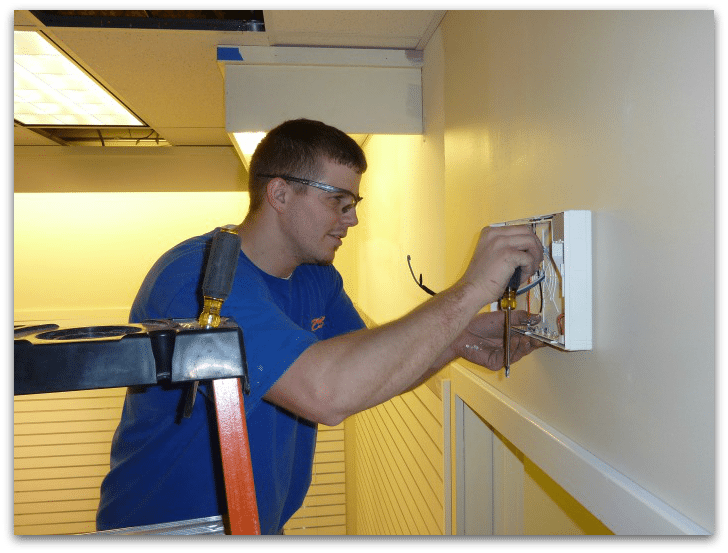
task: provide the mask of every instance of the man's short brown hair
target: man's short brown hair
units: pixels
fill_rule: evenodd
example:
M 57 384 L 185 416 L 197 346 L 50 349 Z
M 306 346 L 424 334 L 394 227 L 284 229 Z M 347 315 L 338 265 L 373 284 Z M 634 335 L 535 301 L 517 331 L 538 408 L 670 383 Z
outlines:
M 314 180 L 320 178 L 323 162 L 329 161 L 344 165 L 361 174 L 367 169 L 367 163 L 361 147 L 348 135 L 336 128 L 317 121 L 305 119 L 298 119 L 284 122 L 268 132 L 256 148 L 251 159 L 249 170 L 250 211 L 254 212 L 261 207 L 265 194 L 265 189 L 270 177 L 263 177 L 259 175 L 282 175 Z M 301 189 L 307 188 L 300 184 Z

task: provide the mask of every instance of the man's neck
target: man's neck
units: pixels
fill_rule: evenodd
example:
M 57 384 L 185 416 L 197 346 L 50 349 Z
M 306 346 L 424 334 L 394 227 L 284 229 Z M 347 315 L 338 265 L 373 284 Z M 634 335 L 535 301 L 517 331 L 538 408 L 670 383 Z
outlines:
M 262 221 L 266 214 L 260 213 L 248 213 L 244 221 L 238 226 L 237 231 L 241 239 L 241 249 L 254 265 L 266 273 L 279 278 L 289 278 L 298 264 L 290 260 L 290 256 L 281 247 L 274 233 L 270 233 L 271 226 Z

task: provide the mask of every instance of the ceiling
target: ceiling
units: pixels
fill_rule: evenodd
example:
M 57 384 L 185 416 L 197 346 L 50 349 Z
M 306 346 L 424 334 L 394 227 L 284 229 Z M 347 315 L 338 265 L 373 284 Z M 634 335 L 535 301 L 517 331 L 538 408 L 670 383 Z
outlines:
M 312 10 L 308 11 L 284 10 L 236 12 L 196 12 L 192 24 L 180 24 L 181 19 L 190 19 L 190 12 L 142 12 L 129 24 L 130 12 L 95 12 L 96 26 L 66 26 L 63 19 L 52 21 L 47 27 L 29 10 L 14 11 L 15 30 L 41 30 L 148 125 L 145 129 L 113 131 L 133 139 L 129 144 L 147 145 L 155 141 L 164 141 L 173 146 L 231 146 L 225 128 L 223 79 L 216 60 L 217 45 L 356 47 L 363 48 L 423 49 L 445 15 L 445 11 L 427 10 Z M 65 142 L 54 135 L 55 129 L 29 129 L 15 124 L 15 145 L 61 145 Z M 66 143 L 102 145 L 104 137 L 110 145 L 110 133 L 87 128 L 65 135 Z

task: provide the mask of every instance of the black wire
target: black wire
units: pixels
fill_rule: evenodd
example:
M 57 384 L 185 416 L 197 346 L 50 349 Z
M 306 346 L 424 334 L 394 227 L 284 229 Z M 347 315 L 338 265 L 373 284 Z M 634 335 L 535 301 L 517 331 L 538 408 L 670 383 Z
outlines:
M 422 274 L 420 274 L 419 281 L 417 279 L 412 268 L 411 263 L 411 256 L 407 254 L 407 260 L 409 268 L 413 278 L 418 286 L 426 292 L 432 296 L 436 295 L 436 293 L 424 285 L 422 283 Z
M 432 296 L 437 294 L 422 283 L 422 275 L 421 273 L 418 280 L 412 268 L 411 261 L 411 256 L 407 254 L 407 260 L 410 271 L 413 278 L 418 286 Z M 531 289 L 537 285 L 541 286 L 542 283 L 545 277 L 545 274 L 541 274 L 543 275 L 537 281 L 530 284 L 522 288 L 517 291 L 517 295 L 521 295 Z M 543 298 L 542 303 L 543 305 Z

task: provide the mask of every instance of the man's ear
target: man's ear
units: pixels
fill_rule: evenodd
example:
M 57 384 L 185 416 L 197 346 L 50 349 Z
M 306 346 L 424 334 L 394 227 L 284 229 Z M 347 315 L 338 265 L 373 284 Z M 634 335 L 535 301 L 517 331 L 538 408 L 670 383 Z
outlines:
M 291 191 L 290 187 L 287 185 L 286 181 L 280 178 L 273 178 L 268 183 L 266 187 L 266 198 L 269 204 L 279 213 L 284 210 Z

